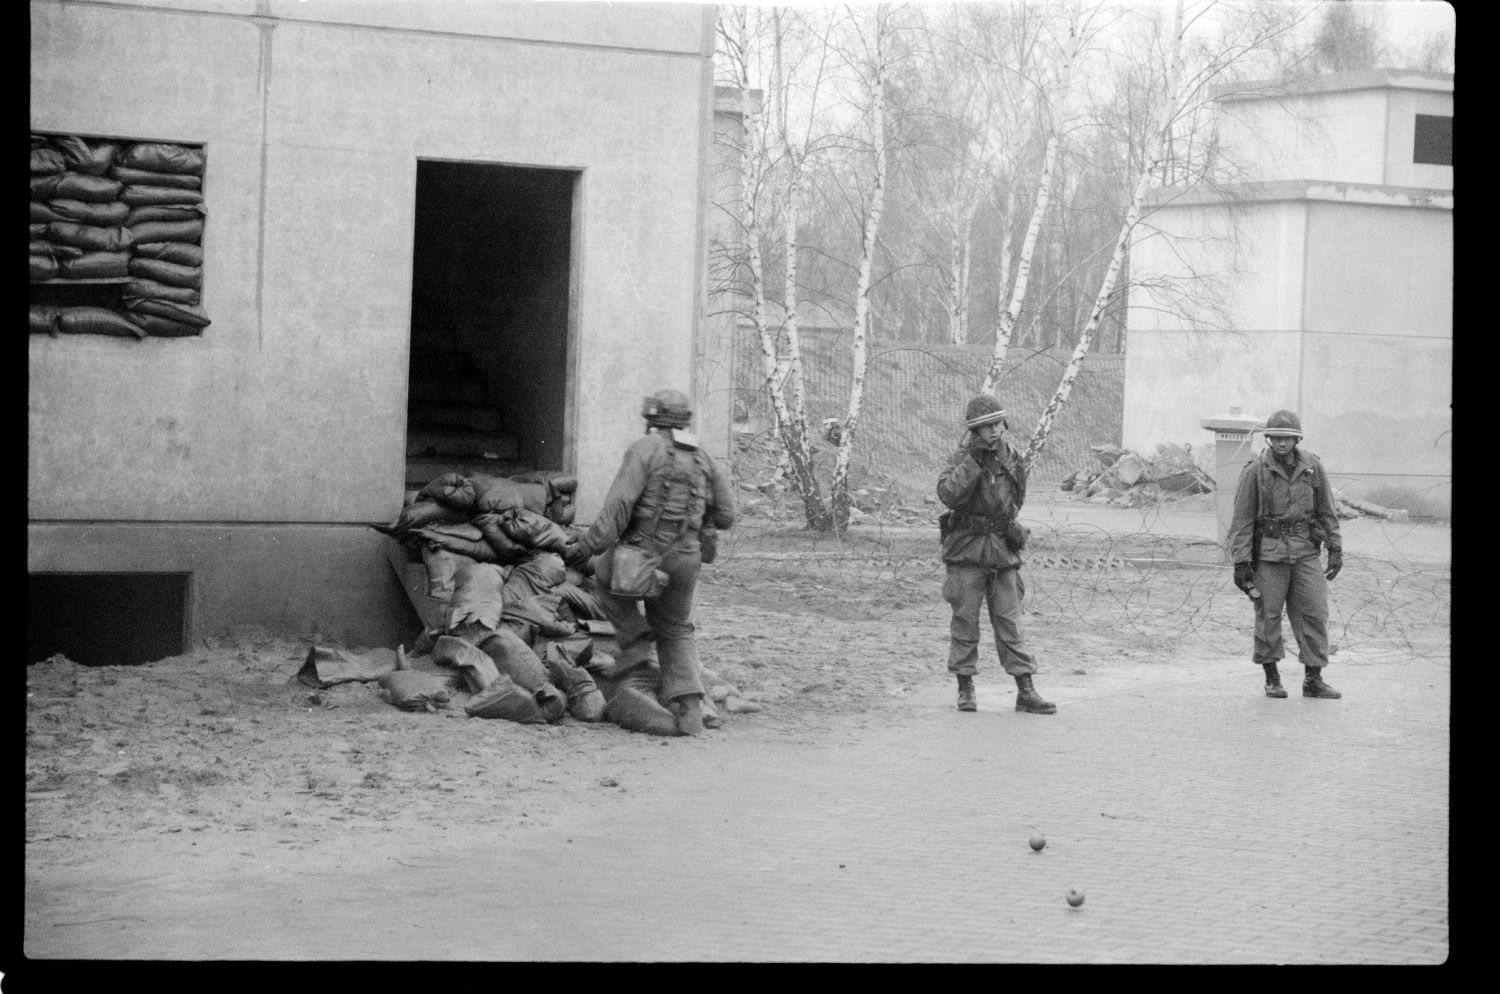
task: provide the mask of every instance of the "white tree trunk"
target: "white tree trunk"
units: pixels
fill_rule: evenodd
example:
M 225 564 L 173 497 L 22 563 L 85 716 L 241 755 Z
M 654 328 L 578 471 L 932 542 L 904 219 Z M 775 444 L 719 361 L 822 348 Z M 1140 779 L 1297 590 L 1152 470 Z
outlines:
M 993 393 L 1026 295 L 1036 243 L 1049 205 L 1051 189 L 1061 142 L 1061 133 L 1067 122 L 1070 111 L 1074 73 L 1082 45 L 1079 5 L 1075 0 L 1071 9 L 1069 36 L 1062 67 L 1057 106 L 1052 117 L 1031 217 L 1021 246 L 1017 268 L 1008 305 L 1000 314 L 997 325 L 994 352 L 981 389 L 981 393 Z
M 1179 106 L 1182 71 L 1183 0 L 1177 0 L 1174 19 L 1173 54 L 1168 76 L 1168 95 L 1166 115 L 1158 132 L 1153 156 L 1144 166 L 1134 189 L 1130 206 L 1115 243 L 1114 250 L 1089 316 L 1070 359 L 1061 377 L 1059 385 L 1040 418 L 1023 458 L 1028 468 L 1042 450 L 1058 413 L 1066 401 L 1088 353 L 1095 333 L 1110 302 L 1126 253 L 1131 232 L 1139 219 L 1147 191 L 1158 182 L 1160 162 L 1168 151 L 1171 127 L 1181 110 Z
M 878 6 L 871 110 L 875 159 L 873 183 L 869 207 L 864 224 L 864 238 L 856 293 L 851 383 L 848 410 L 840 433 L 838 450 L 830 491 L 835 528 L 841 532 L 847 527 L 852 500 L 848 487 L 849 465 L 860 416 L 867 363 L 867 340 L 869 321 L 869 298 L 879 226 L 883 211 L 887 159 L 885 120 L 886 113 L 884 47 L 886 9 L 884 4 Z

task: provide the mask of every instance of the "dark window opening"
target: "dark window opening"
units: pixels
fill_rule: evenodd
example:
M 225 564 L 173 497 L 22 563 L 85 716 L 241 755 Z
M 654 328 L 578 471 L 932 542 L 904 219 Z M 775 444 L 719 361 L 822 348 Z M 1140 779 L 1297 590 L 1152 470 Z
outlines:
M 1453 116 L 1446 116 L 1417 114 L 1415 122 L 1414 164 L 1453 165 Z
M 407 486 L 414 489 L 447 472 L 506 476 L 528 470 L 567 471 L 573 299 L 574 207 L 580 172 L 476 163 L 419 161 L 417 167 L 407 439 Z
M 79 664 L 92 666 L 135 665 L 182 654 L 188 650 L 188 601 L 190 573 L 36 573 L 28 575 L 27 605 L 28 623 L 27 664 L 43 661 L 59 653 Z

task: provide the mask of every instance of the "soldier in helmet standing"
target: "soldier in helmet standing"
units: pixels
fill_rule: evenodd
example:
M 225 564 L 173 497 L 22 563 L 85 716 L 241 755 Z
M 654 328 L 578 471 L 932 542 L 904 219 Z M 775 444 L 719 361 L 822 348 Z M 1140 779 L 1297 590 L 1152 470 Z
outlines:
M 597 518 L 587 532 L 570 541 L 563 558 L 578 565 L 592 557 L 599 582 L 596 596 L 615 627 L 620 652 L 616 670 L 619 674 L 656 657 L 661 669 L 661 699 L 677 716 L 679 732 L 696 736 L 704 730 L 702 706 L 703 687 L 692 612 L 703 550 L 700 535 L 705 528 L 728 529 L 734 522 L 736 509 L 732 489 L 714 461 L 698 447 L 695 436 L 687 430 L 693 416 L 688 398 L 677 390 L 661 390 L 644 399 L 645 434 L 628 448 Z M 610 552 L 619 541 L 666 552 L 660 567 L 670 579 L 661 595 L 641 602 L 609 594 Z
M 1015 710 L 1039 714 L 1054 714 L 1057 708 L 1038 694 L 1032 683 L 1038 665 L 1025 650 L 1019 624 L 1024 587 L 1018 574 L 1027 531 L 1015 518 L 1025 500 L 1027 472 L 1018 453 L 1003 439 L 1006 412 L 996 397 L 985 393 L 968 402 L 965 414 L 966 431 L 960 448 L 938 478 L 937 496 L 949 510 L 940 519 L 943 559 L 947 570 L 942 594 L 952 609 L 948 668 L 958 680 L 958 711 L 977 711 L 973 680 L 977 673 L 981 608 L 987 605 L 1001 666 L 1015 678 L 1018 689 Z
M 1286 698 L 1277 667 L 1284 654 L 1281 625 L 1283 607 L 1289 617 L 1305 670 L 1303 697 L 1338 699 L 1342 695 L 1322 680 L 1322 670 L 1328 663 L 1327 619 L 1328 611 L 1327 585 L 1342 569 L 1342 544 L 1331 485 L 1317 456 L 1299 449 L 1302 432 L 1297 414 L 1281 409 L 1270 416 L 1263 431 L 1268 448 L 1243 469 L 1238 483 L 1228 541 L 1234 567 L 1234 582 L 1256 605 L 1253 660 L 1264 668 L 1266 697 Z M 1327 566 L 1320 565 L 1319 548 L 1327 545 Z

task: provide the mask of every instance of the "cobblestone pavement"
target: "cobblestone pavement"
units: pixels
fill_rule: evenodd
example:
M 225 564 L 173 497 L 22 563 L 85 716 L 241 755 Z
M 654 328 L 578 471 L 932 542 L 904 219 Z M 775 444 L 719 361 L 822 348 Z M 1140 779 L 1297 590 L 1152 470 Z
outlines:
M 925 688 L 899 712 L 844 716 L 807 733 L 777 734 L 747 718 L 700 740 L 663 740 L 661 774 L 638 786 L 601 821 L 599 809 L 554 817 L 497 852 L 478 828 L 453 825 L 438 842 L 385 851 L 354 838 L 322 840 L 316 862 L 293 874 L 131 881 L 128 864 L 104 876 L 48 881 L 96 920 L 87 955 L 105 958 L 1143 963 L 1160 964 L 1434 964 L 1448 957 L 1449 669 L 1435 662 L 1330 667 L 1329 680 L 1346 694 L 1341 702 L 1302 699 L 1295 666 L 1287 666 L 1288 700 L 1261 697 L 1258 669 L 1228 659 L 1204 661 L 1193 680 L 1119 683 L 1091 692 L 1039 676 L 1037 686 L 1060 706 L 1056 717 L 1018 714 L 998 674 L 981 675 L 978 714 L 955 712 L 947 682 Z M 173 921 L 131 921 L 131 886 L 174 892 Z M 280 911 L 273 920 L 246 919 L 247 893 L 274 890 Z M 40 955 L 72 955 L 58 929 L 36 929 Z M 1076 910 L 1063 900 L 1070 887 L 1087 895 Z M 1040 854 L 1026 844 L 1034 831 L 1048 839 Z

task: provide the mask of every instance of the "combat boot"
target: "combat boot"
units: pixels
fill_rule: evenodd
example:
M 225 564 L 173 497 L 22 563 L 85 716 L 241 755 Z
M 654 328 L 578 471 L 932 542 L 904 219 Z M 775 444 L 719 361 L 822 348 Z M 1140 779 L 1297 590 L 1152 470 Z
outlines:
M 957 678 L 958 682 L 958 694 L 957 707 L 958 711 L 971 712 L 978 711 L 972 675 L 959 674 Z
M 1031 674 L 1023 674 L 1015 676 L 1018 689 L 1015 710 L 1039 714 L 1054 714 L 1057 710 L 1055 705 L 1045 700 L 1038 694 L 1033 685 Z
M 1302 693 L 1304 697 L 1328 699 L 1339 699 L 1343 695 L 1322 681 L 1320 667 L 1306 667 Z
M 691 694 L 672 700 L 670 710 L 676 715 L 679 734 L 690 736 L 701 736 L 705 728 L 701 695 Z
M 1285 698 L 1289 695 L 1281 685 L 1277 663 L 1262 664 L 1265 671 L 1265 695 L 1269 698 Z

